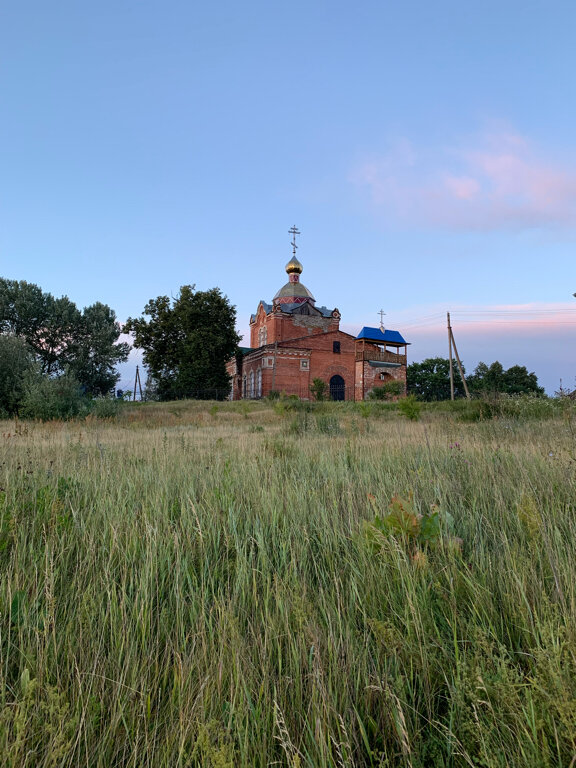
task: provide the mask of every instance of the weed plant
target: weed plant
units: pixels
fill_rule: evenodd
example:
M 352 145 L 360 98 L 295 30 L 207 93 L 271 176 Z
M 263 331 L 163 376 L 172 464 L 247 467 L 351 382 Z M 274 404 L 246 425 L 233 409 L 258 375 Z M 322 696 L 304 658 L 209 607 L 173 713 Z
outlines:
M 576 748 L 576 487 L 572 404 L 546 419 L 517 417 L 461 422 L 457 413 L 425 408 L 416 423 L 389 409 L 360 414 L 354 404 L 324 403 L 320 412 L 276 408 L 277 402 L 251 403 L 249 415 L 233 404 L 185 403 L 125 405 L 114 422 L 98 420 L 0 425 L 0 763 L 7 768 L 287 767 L 552 767 L 573 765 Z M 418 525 L 408 540 L 390 512 L 392 498 L 410 499 L 405 519 Z M 307 429 L 291 431 L 292 419 L 306 416 Z M 366 522 L 382 534 L 367 541 Z M 425 536 L 422 520 L 439 527 Z

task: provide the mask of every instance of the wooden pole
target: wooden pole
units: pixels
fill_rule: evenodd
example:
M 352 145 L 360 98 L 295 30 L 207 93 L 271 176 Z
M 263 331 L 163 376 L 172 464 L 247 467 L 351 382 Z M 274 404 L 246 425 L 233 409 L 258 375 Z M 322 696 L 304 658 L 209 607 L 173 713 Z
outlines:
M 453 364 L 452 341 L 452 334 L 450 322 L 450 314 L 448 311 L 447 316 L 448 339 L 449 341 L 449 366 L 450 384 L 451 398 L 452 402 L 455 399 L 454 394 L 454 385 Z
M 144 399 L 143 398 L 142 393 L 141 380 L 139 371 L 139 367 L 137 364 L 136 369 L 134 386 L 133 397 L 133 401 L 137 400 L 136 399 L 136 393 L 138 387 L 140 394 L 140 400 Z
M 457 349 L 455 341 L 451 327 L 450 329 L 451 341 L 453 345 L 456 358 L 464 388 L 467 399 L 470 399 L 470 395 L 465 378 L 463 370 Z

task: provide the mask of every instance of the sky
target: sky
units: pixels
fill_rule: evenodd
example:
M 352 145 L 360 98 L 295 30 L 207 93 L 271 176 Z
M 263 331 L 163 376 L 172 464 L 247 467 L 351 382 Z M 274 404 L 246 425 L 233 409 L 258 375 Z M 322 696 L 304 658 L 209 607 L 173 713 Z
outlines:
M 378 326 L 382 308 L 386 327 L 399 330 L 410 343 L 409 361 L 448 355 L 446 312 L 450 312 L 458 350 L 468 372 L 480 362 L 525 365 L 549 391 L 576 386 L 576 6 L 573 0 L 357 0 L 264 1 L 126 0 L 23 0 L 4 4 L 0 12 L 0 276 L 35 283 L 56 296 L 68 295 L 80 308 L 100 301 L 113 307 L 120 321 L 141 315 L 148 299 L 177 293 L 181 285 L 194 284 L 199 291 L 218 286 L 236 308 L 239 332 L 247 335 L 250 314 L 286 281 L 284 267 L 291 255 L 289 227 L 299 227 L 298 256 L 304 267 L 302 279 L 320 304 L 340 309 L 343 330 L 355 334 L 365 325 Z M 138 354 L 122 370 L 121 386 L 129 387 Z

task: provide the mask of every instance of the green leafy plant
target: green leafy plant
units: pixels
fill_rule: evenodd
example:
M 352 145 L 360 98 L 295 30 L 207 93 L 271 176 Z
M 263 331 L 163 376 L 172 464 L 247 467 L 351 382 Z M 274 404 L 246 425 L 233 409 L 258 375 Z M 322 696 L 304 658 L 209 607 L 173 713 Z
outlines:
M 390 400 L 403 394 L 405 390 L 404 382 L 393 380 L 387 382 L 381 386 L 373 388 L 369 394 L 369 399 L 376 400 Z
M 420 553 L 422 549 L 428 546 L 434 547 L 442 541 L 459 550 L 462 541 L 450 535 L 453 524 L 452 518 L 448 513 L 444 513 L 441 520 L 440 508 L 433 504 L 429 511 L 422 514 L 417 509 L 411 492 L 407 499 L 395 495 L 390 502 L 386 514 L 379 514 L 375 497 L 369 493 L 369 501 L 376 513 L 374 521 L 365 523 L 365 533 L 368 544 L 375 550 L 380 550 L 382 537 L 393 537 L 403 542 L 412 558 L 421 562 L 422 558 Z
M 404 398 L 398 402 L 398 408 L 401 414 L 412 421 L 418 421 L 420 418 L 422 406 L 418 401 L 414 395 L 409 395 L 405 398 Z
M 113 419 L 117 417 L 123 404 L 124 400 L 120 398 L 108 397 L 99 397 L 92 400 L 90 414 L 95 417 L 101 419 Z
M 327 399 L 328 386 L 325 381 L 319 378 L 314 378 L 311 386 L 310 387 L 310 391 L 312 395 L 316 401 L 323 401 Z

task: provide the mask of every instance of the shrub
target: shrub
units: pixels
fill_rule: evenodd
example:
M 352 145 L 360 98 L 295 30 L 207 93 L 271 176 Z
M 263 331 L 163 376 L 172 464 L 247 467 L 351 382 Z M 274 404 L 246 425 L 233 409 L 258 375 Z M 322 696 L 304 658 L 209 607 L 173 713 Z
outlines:
M 319 378 L 314 378 L 311 386 L 310 387 L 310 391 L 316 401 L 322 401 L 326 400 L 327 396 L 328 386 L 325 381 Z
M 92 400 L 90 412 L 92 416 L 101 419 L 112 419 L 116 418 L 122 407 L 123 401 L 121 398 L 105 397 L 100 397 Z
M 90 409 L 89 401 L 83 394 L 79 383 L 75 377 L 67 373 L 55 378 L 36 375 L 29 376 L 24 386 L 24 393 L 20 412 L 23 417 L 41 420 L 68 419 L 87 414 Z
M 410 420 L 415 421 L 419 420 L 422 407 L 414 395 L 409 395 L 398 402 L 398 408 L 401 414 Z
M 369 399 L 376 400 L 388 400 L 403 394 L 405 390 L 403 382 L 395 380 L 391 380 L 381 386 L 373 388 L 369 394 Z

